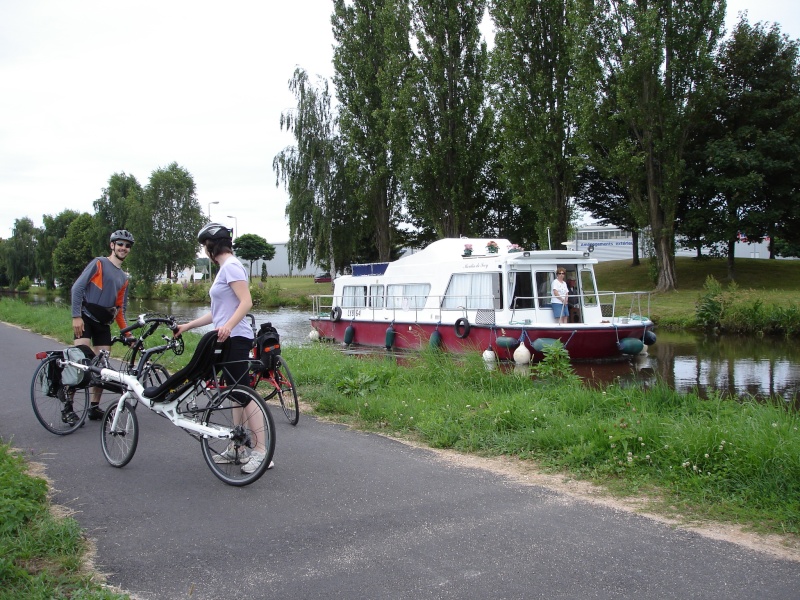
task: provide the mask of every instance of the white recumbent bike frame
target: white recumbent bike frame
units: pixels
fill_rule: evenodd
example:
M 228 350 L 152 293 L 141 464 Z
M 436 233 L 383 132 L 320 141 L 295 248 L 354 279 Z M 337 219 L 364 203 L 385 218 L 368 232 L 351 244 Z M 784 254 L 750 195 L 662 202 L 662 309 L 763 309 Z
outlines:
M 211 369 L 203 368 L 213 364 L 213 351 L 216 331 L 204 336 L 189 364 L 171 376 L 161 385 L 145 388 L 136 377 L 114 370 L 66 360 L 58 360 L 61 367 L 68 365 L 90 372 L 104 382 L 121 384 L 125 390 L 117 401 L 109 405 L 102 420 L 101 439 L 104 456 L 112 466 L 123 467 L 133 458 L 138 442 L 138 420 L 135 410 L 139 402 L 157 414 L 168 419 L 200 442 L 205 461 L 215 475 L 229 485 L 242 486 L 254 482 L 266 471 L 274 453 L 275 441 L 275 426 L 269 411 L 260 396 L 248 386 L 221 386 L 215 370 L 227 363 L 218 363 Z M 210 378 L 203 377 L 201 373 L 210 373 Z

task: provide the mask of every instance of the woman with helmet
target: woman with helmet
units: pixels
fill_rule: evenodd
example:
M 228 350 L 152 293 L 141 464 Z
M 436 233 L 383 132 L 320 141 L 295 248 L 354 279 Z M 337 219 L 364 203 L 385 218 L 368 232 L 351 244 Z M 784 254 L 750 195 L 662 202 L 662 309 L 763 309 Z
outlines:
M 134 236 L 128 231 L 123 229 L 112 232 L 109 240 L 111 253 L 109 257 L 96 257 L 88 264 L 71 288 L 72 324 L 75 345 L 83 345 L 91 347 L 95 354 L 102 350 L 109 350 L 111 343 L 111 323 L 115 321 L 121 330 L 126 327 L 125 312 L 127 306 L 128 276 L 121 268 L 134 243 Z M 92 391 L 91 405 L 88 414 L 89 420 L 100 420 L 104 414 L 99 407 L 102 389 L 95 386 Z M 62 417 L 66 422 L 77 417 L 70 409 L 65 409 Z
M 241 262 L 233 255 L 231 230 L 218 223 L 209 223 L 198 232 L 198 241 L 203 247 L 207 256 L 220 268 L 209 291 L 211 302 L 211 311 L 200 317 L 178 327 L 176 336 L 188 330 L 213 324 L 218 333 L 218 341 L 224 342 L 230 338 L 226 361 L 235 363 L 225 367 L 225 377 L 229 385 L 240 383 L 246 385 L 249 369 L 247 364 L 254 341 L 253 330 L 244 318 L 253 306 L 249 286 L 249 276 Z M 242 472 L 249 473 L 255 471 L 265 458 L 266 450 L 263 437 L 258 437 L 256 445 L 247 461 L 242 466 Z M 239 424 L 259 416 L 258 411 L 249 405 L 234 411 L 234 420 Z M 232 446 L 213 459 L 220 463 L 241 460 L 241 449 L 238 456 Z

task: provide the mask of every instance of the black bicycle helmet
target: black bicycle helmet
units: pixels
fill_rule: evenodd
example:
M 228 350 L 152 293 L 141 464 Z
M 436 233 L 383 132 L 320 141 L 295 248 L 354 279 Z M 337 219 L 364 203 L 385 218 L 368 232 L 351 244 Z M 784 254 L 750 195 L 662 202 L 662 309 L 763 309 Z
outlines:
M 127 230 L 121 229 L 123 230 L 118 230 L 112 233 L 110 237 L 110 242 L 122 241 L 126 241 L 133 245 L 135 240 L 133 235 Z
M 203 244 L 209 240 L 232 239 L 232 233 L 230 229 L 219 223 L 212 222 L 204 226 L 198 233 L 198 243 Z

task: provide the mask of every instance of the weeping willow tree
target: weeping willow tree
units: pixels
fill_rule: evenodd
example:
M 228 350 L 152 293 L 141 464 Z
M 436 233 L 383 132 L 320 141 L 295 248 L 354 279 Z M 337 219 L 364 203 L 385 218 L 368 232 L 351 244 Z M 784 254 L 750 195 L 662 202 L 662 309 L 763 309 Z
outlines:
M 290 265 L 304 267 L 310 263 L 327 265 L 333 274 L 352 248 L 353 234 L 347 232 L 348 215 L 346 162 L 337 131 L 337 120 L 333 110 L 327 80 L 321 79 L 318 86 L 311 85 L 306 71 L 298 67 L 289 82 L 289 88 L 298 102 L 295 109 L 282 113 L 280 120 L 281 129 L 290 132 L 294 137 L 296 144 L 281 151 L 273 158 L 273 169 L 276 174 L 276 185 L 283 184 L 289 196 L 286 213 L 289 220 L 290 240 L 288 250 Z

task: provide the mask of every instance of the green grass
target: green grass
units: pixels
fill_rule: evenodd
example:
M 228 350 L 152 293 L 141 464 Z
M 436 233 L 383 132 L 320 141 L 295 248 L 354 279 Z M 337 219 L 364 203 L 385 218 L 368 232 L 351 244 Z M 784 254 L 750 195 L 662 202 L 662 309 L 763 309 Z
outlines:
M 676 273 L 678 289 L 672 292 L 651 295 L 650 316 L 660 328 L 692 328 L 697 326 L 695 319 L 696 304 L 703 291 L 703 287 L 709 274 L 724 285 L 728 284 L 725 259 L 697 259 L 685 257 L 676 257 Z M 770 305 L 785 307 L 798 302 L 800 288 L 800 261 L 789 260 L 737 259 L 735 263 L 737 278 L 738 295 L 741 302 L 753 302 L 758 298 Z M 631 266 L 630 260 L 600 262 L 595 267 L 599 287 L 603 290 L 624 291 L 649 291 L 655 286 L 649 276 L 649 267 L 646 259 L 637 267 Z
M 7 445 L 0 442 L 0 599 L 16 600 L 62 598 L 108 600 L 128 598 L 129 596 L 115 593 L 100 585 L 85 564 L 88 549 L 82 532 L 74 518 L 54 516 L 50 509 L 46 480 L 27 474 L 25 462 Z

